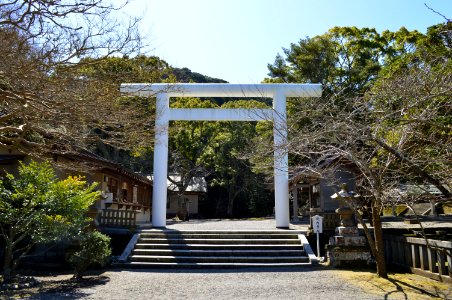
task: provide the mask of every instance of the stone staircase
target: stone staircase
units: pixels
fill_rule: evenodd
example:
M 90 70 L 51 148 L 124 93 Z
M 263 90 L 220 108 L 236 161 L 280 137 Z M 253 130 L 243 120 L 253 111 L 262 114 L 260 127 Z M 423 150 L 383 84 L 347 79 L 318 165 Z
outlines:
M 150 268 L 169 268 L 173 267 L 186 268 L 233 268 L 246 267 L 305 266 L 315 264 L 317 260 L 302 232 L 289 230 L 251 231 L 185 231 L 149 229 L 135 234 L 124 251 L 120 258 L 120 264 L 125 267 Z

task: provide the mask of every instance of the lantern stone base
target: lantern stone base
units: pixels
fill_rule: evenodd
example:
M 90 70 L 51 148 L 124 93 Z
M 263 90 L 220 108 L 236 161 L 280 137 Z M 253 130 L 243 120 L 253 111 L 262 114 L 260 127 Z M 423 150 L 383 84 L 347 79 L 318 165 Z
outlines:
M 330 238 L 330 243 L 326 246 L 327 254 L 328 264 L 335 267 L 342 267 L 362 265 L 368 264 L 371 258 L 370 252 L 366 240 L 364 236 L 359 236 L 359 232 L 357 226 L 342 226 L 338 227 L 337 226 L 335 231 L 336 235 Z
M 367 246 L 346 246 L 330 245 L 326 245 L 328 264 L 334 267 L 352 267 L 365 266 L 369 264 L 371 257 L 369 250 Z
M 344 227 L 346 226 L 340 226 L 335 228 L 335 232 L 336 236 L 342 236 L 353 237 L 357 237 L 359 236 L 359 232 L 358 227 L 354 226 Z
M 334 236 L 334 241 L 333 245 L 344 246 L 365 246 L 366 244 L 366 238 L 363 236 L 354 237 L 340 236 Z

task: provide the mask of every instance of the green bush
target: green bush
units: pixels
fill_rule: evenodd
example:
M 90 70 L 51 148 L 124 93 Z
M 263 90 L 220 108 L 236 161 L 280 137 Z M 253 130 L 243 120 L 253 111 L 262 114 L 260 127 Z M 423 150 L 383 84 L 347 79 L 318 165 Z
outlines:
M 84 273 L 91 265 L 96 264 L 100 264 L 102 267 L 106 264 L 111 254 L 110 241 L 111 240 L 108 236 L 96 231 L 89 231 L 87 232 L 82 232 L 79 237 L 79 251 L 74 252 L 69 259 L 74 268 L 74 277 L 78 280 L 82 279 Z
M 17 177 L 9 173 L 0 178 L 0 238 L 3 242 L 0 251 L 4 253 L 3 276 L 5 282 L 10 282 L 14 279 L 16 268 L 20 259 L 30 252 L 36 244 L 52 242 L 74 237 L 87 222 L 86 211 L 99 197 L 100 193 L 95 190 L 96 185 L 89 185 L 81 176 L 69 177 L 60 181 L 49 163 L 40 163 L 32 162 L 28 164 L 20 164 Z

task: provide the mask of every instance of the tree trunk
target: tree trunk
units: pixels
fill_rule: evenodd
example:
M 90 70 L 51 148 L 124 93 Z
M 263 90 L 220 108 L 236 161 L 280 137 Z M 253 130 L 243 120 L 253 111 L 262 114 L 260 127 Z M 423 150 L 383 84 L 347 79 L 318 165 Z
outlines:
M 232 217 L 234 212 L 234 204 L 235 200 L 239 194 L 240 193 L 240 189 L 235 185 L 235 181 L 233 181 L 233 185 L 231 181 L 228 191 L 228 200 L 227 215 L 228 217 Z
M 10 283 L 14 276 L 13 250 L 11 241 L 10 241 L 5 238 L 6 241 L 4 258 L 3 279 L 5 283 Z
M 234 192 L 235 186 L 235 181 L 234 179 L 229 181 L 228 195 L 228 199 L 227 212 L 226 212 L 228 217 L 232 217 L 233 215 L 234 204 L 235 194 L 235 190 Z
M 227 211 L 227 215 L 228 217 L 232 217 L 233 216 L 234 200 L 235 199 L 234 195 L 231 195 L 231 193 L 234 193 L 230 191 L 232 190 L 229 190 L 228 204 Z
M 180 219 L 185 221 L 187 217 L 187 211 L 186 202 L 183 195 L 179 194 L 177 195 L 178 199 L 178 209 L 177 214 Z
M 372 206 L 372 216 L 374 229 L 375 247 L 375 251 L 374 255 L 376 260 L 377 270 L 377 276 L 384 278 L 388 278 L 385 259 L 384 254 L 384 246 L 382 226 L 380 216 L 381 209 L 381 205 L 379 200 L 375 200 Z

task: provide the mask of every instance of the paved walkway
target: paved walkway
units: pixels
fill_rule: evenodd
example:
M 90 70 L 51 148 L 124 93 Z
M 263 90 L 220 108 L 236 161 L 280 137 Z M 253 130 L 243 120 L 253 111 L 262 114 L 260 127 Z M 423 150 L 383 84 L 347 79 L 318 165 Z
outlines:
M 167 227 L 168 229 L 183 230 L 277 230 L 275 220 L 270 218 L 266 218 L 264 219 L 238 219 L 240 220 L 232 219 L 217 219 L 197 220 L 193 220 L 181 222 L 168 221 Z M 295 224 L 291 224 L 289 229 L 296 230 L 307 231 L 309 225 L 309 221 L 306 217 Z
M 201 220 L 195 219 L 188 221 L 175 221 L 167 220 L 167 229 L 186 230 L 277 230 L 275 219 L 271 218 L 260 218 L 258 219 L 211 219 Z M 452 215 L 434 217 L 432 216 L 419 216 L 419 220 L 421 221 L 424 228 L 452 228 Z M 392 217 L 384 216 L 382 219 L 382 224 L 383 228 L 405 229 L 420 229 L 420 224 L 411 224 L 405 221 L 407 217 Z M 291 222 L 289 229 L 294 230 L 307 231 L 309 226 L 309 217 L 303 217 L 297 222 Z M 146 225 L 142 228 L 150 228 L 152 225 Z

